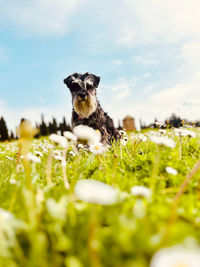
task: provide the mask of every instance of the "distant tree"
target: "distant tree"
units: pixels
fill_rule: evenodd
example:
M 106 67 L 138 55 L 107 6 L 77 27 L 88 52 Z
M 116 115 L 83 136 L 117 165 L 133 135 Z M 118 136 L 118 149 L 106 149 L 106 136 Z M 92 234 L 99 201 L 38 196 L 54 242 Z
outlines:
M 61 135 L 63 135 L 63 132 L 66 131 L 71 131 L 71 129 L 70 125 L 66 123 L 66 121 L 65 117 L 63 117 L 63 121 L 64 122 L 60 123 L 58 130 L 62 131 L 61 132 Z
M 44 121 L 44 117 L 42 114 L 42 121 L 39 127 L 40 131 L 40 135 L 42 136 L 46 136 L 50 133 L 48 133 L 48 128 L 45 122 Z
M 0 120 L 0 141 L 4 141 L 9 140 L 9 136 L 8 131 L 6 124 L 6 123 L 3 117 L 1 117 Z
M 57 133 L 58 129 L 57 122 L 55 118 L 53 118 L 52 127 L 53 125 L 53 133 Z
M 173 113 L 169 119 L 169 121 L 170 127 L 174 127 L 178 128 L 182 126 L 182 119 L 181 118 L 177 116 Z
M 11 131 L 10 136 L 10 140 L 14 140 L 15 138 L 13 131 Z

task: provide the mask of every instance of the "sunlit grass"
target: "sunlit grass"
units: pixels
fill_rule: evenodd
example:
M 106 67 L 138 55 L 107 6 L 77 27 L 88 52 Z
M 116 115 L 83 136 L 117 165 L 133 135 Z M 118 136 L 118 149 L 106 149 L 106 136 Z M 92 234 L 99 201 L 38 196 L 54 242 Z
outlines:
M 196 136 L 178 134 L 173 130 L 167 130 L 166 134 L 156 131 L 129 135 L 123 142 L 107 147 L 100 153 L 93 153 L 86 147 L 78 147 L 72 142 L 68 141 L 67 149 L 53 143 L 48 138 L 29 140 L 28 151 L 19 154 L 19 147 L 23 147 L 23 142 L 0 143 L 0 184 L 1 188 L 0 201 L 0 266 L 68 266 L 72 267 L 87 266 L 116 266 L 145 267 L 149 266 L 152 256 L 161 248 L 177 244 L 197 247 L 200 240 L 200 183 L 199 174 L 200 140 L 199 129 L 192 129 Z M 94 185 L 93 190 L 102 190 L 102 194 L 87 195 L 84 201 L 80 200 L 80 196 L 75 192 L 77 180 L 90 179 L 102 182 Z M 157 142 L 152 142 L 158 137 L 167 137 L 175 142 L 175 147 Z M 30 161 L 24 160 L 24 154 L 29 153 L 38 157 L 40 161 Z M 105 201 L 104 197 L 110 200 L 104 191 L 104 185 L 106 190 L 115 196 L 110 203 Z M 178 173 L 172 174 L 166 171 L 167 166 L 175 169 Z M 104 184 L 110 185 L 109 190 Z M 143 186 L 138 188 L 133 186 Z

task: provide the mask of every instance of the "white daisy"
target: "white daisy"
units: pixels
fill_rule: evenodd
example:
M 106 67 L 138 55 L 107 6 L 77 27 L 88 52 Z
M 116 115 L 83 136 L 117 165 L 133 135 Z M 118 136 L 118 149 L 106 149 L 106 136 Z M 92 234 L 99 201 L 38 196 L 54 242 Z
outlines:
M 80 141 L 86 141 L 89 145 L 94 144 L 100 142 L 101 136 L 100 132 L 95 130 L 92 128 L 88 126 L 84 125 L 78 125 L 80 126 L 76 126 L 73 131 L 74 133 Z
M 62 134 L 70 141 L 74 142 L 78 141 L 77 140 L 76 134 L 75 136 L 72 132 L 68 131 L 66 131 Z
M 135 196 L 140 197 L 149 198 L 151 196 L 151 192 L 150 189 L 146 188 L 148 187 L 140 186 L 133 186 L 131 189 L 131 194 Z
M 165 136 L 166 137 L 162 137 L 152 136 L 150 138 L 152 142 L 153 142 L 159 145 L 162 145 L 173 148 L 176 146 L 176 143 L 171 139 Z
M 57 160 L 62 161 L 63 159 L 64 158 L 60 155 L 53 155 L 54 159 Z
M 68 147 L 68 142 L 66 138 L 65 137 L 54 134 L 51 134 L 49 138 L 51 141 L 61 146 L 62 147 L 66 147 L 64 148 Z
M 68 153 L 73 157 L 77 156 L 76 155 L 75 152 L 71 151 Z
M 1 208 L 0 209 L 0 218 L 9 219 L 13 219 L 14 217 L 14 215 L 10 212 Z
M 99 181 L 91 179 L 86 179 L 88 180 L 80 180 L 76 183 L 75 188 L 75 194 L 77 198 L 85 202 L 90 203 L 105 205 L 110 205 L 114 204 L 119 201 L 118 200 L 118 194 L 119 194 L 118 190 L 114 188 L 111 186 Z
M 12 178 L 10 180 L 10 184 L 17 184 L 17 180 L 16 180 Z
M 166 167 L 166 172 L 173 175 L 177 175 L 178 174 L 177 170 L 171 167 Z
M 27 159 L 32 162 L 38 163 L 42 163 L 41 162 L 40 158 L 39 158 L 31 153 L 29 152 L 27 155 Z
M 199 267 L 200 265 L 200 250 L 199 248 L 191 249 L 193 248 L 188 248 L 181 246 L 172 246 L 174 247 L 165 248 L 160 250 L 155 253 L 151 261 L 150 266 L 151 267 Z
M 180 136 L 178 135 L 183 136 L 187 136 L 195 138 L 196 137 L 196 133 L 195 132 L 190 130 L 184 129 L 179 128 L 179 130 L 177 127 L 175 130 L 174 128 L 175 135 Z
M 122 130 L 119 130 L 120 134 L 123 136 L 127 135 L 126 131 Z
M 43 157 L 43 153 L 37 150 L 34 151 L 35 154 L 40 156 Z
M 94 154 L 101 154 L 105 152 L 105 148 L 102 143 L 98 142 L 100 143 L 92 144 L 89 146 L 89 151 L 90 151 Z
M 14 158 L 7 156 L 6 157 L 6 158 L 12 161 L 14 160 Z

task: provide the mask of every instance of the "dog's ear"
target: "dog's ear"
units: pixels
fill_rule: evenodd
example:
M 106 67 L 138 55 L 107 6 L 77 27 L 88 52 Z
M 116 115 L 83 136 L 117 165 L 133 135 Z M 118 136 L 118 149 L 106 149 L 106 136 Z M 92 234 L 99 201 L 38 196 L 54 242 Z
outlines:
M 95 87 L 98 87 L 100 81 L 100 77 L 93 74 L 92 73 L 93 80 L 94 78 L 94 83 Z
M 66 84 L 69 89 L 71 85 L 73 80 L 76 80 L 74 79 L 78 77 L 78 73 L 75 73 L 71 75 L 64 79 L 64 83 Z
M 72 82 L 72 75 L 71 75 L 69 76 L 68 77 L 64 79 L 64 83 L 66 84 L 69 89 Z

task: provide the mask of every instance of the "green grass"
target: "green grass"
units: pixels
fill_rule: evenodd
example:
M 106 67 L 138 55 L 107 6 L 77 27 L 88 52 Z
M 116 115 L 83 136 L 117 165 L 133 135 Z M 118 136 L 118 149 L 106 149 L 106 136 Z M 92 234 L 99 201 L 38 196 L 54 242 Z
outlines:
M 49 154 L 47 147 L 48 139 L 35 140 L 31 142 L 30 150 L 34 153 L 35 150 L 42 152 L 41 163 L 33 163 L 23 166 L 23 160 L 17 167 L 18 141 L 0 144 L 0 207 L 11 213 L 9 219 L 0 209 L 0 266 L 28 266 L 55 267 L 60 266 L 79 267 L 83 266 L 102 267 L 148 267 L 154 253 L 163 247 L 187 242 L 191 236 L 198 244 L 200 240 L 200 173 L 198 169 L 190 178 L 176 202 L 175 197 L 186 177 L 192 171 L 200 156 L 200 142 L 199 129 L 196 128 L 197 138 L 171 136 L 176 141 L 176 147 L 172 148 L 158 145 L 149 140 L 145 141 L 130 138 L 126 145 L 114 145 L 101 155 L 94 155 L 86 150 L 81 150 L 74 157 L 68 152 L 73 150 L 72 146 L 68 149 L 66 160 L 67 160 L 66 171 L 70 184 L 70 189 L 66 189 L 64 185 L 61 162 L 54 159 L 51 168 L 52 184 L 47 184 L 46 176 L 47 160 Z M 120 190 L 120 201 L 113 205 L 101 205 L 83 202 L 74 195 L 74 186 L 79 179 L 94 179 L 110 185 Z M 152 190 L 151 198 L 139 198 L 131 194 L 130 188 L 136 185 L 142 185 Z M 168 165 L 178 171 L 177 175 L 168 174 L 165 169 Z M 62 150 L 62 148 L 54 146 L 53 150 Z M 31 178 L 32 183 L 28 186 L 27 179 Z M 27 177 L 27 168 L 31 169 Z M 173 134 L 173 129 L 166 134 Z M 147 137 L 149 132 L 144 133 Z

